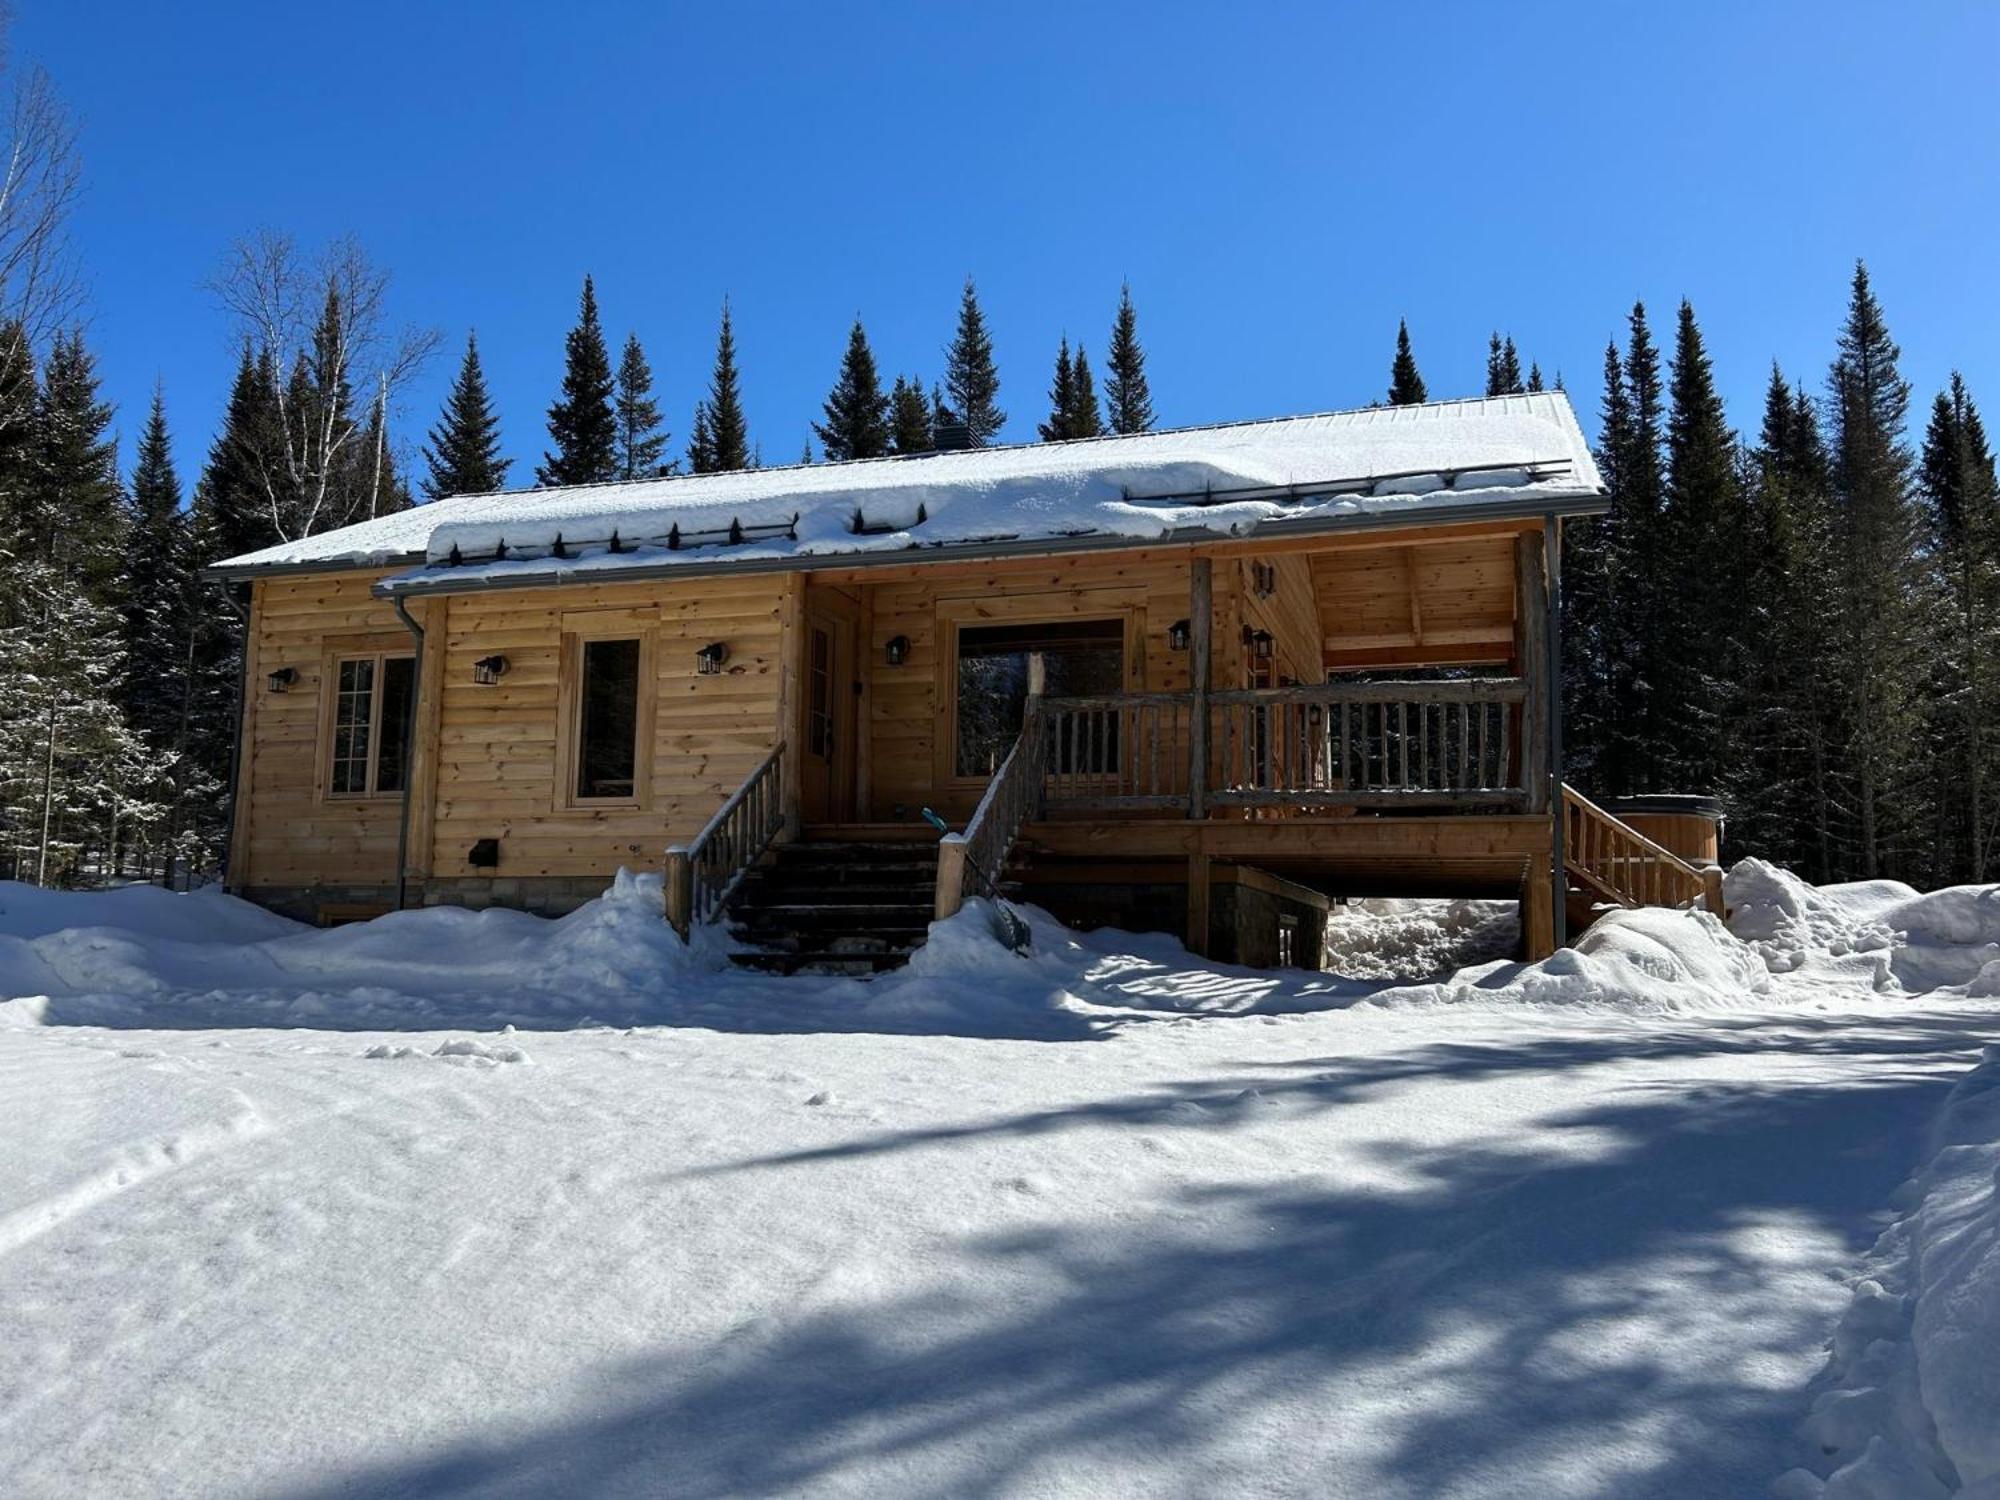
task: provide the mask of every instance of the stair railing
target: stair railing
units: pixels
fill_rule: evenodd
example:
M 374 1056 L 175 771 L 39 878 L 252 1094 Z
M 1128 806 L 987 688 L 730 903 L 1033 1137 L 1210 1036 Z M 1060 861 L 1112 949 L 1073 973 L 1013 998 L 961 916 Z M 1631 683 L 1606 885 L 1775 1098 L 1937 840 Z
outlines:
M 1568 871 L 1629 906 L 1691 907 L 1699 904 L 1718 916 L 1725 916 L 1720 868 L 1695 866 L 1595 804 L 1566 783 L 1561 787 L 1565 864 Z
M 784 742 L 780 742 L 723 803 L 692 843 L 668 847 L 665 859 L 665 906 L 668 921 L 685 940 L 694 924 L 716 920 L 746 873 L 785 826 L 787 813 L 783 791 Z
M 1023 824 L 1040 810 L 1047 764 L 1048 729 L 1039 694 L 1028 697 L 1021 734 L 990 781 L 963 833 L 948 833 L 940 840 L 933 915 L 940 921 L 956 914 L 976 885 L 996 890 L 1009 852 Z

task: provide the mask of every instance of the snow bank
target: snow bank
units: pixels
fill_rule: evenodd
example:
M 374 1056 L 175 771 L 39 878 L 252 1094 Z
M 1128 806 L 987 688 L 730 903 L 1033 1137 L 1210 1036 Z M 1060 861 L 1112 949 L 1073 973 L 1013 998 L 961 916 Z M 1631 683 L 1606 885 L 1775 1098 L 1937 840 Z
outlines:
M 1928 1161 L 1899 1197 L 1908 1210 L 1880 1239 L 1835 1336 L 1826 1389 L 1815 1401 L 1803 1434 L 1832 1473 L 1823 1480 L 1808 1468 L 1790 1471 L 1775 1488 L 1785 1500 L 1924 1500 L 1928 1497 L 2000 1500 L 2000 1046 L 1988 1046 L 1982 1062 L 1955 1087 L 1940 1116 Z M 1976 940 L 1988 908 L 1977 897 L 1936 903 L 1936 920 Z
M 1744 860 L 1725 876 L 1725 897 L 1732 910 L 1731 928 L 1753 945 L 1769 969 L 1777 973 L 1820 971 L 1848 979 L 1865 978 L 1878 990 L 1924 993 L 1961 985 L 1973 997 L 2000 995 L 2000 886 L 1959 886 L 1923 893 L 1899 882 L 1883 880 L 1814 888 L 1788 872 L 1759 860 Z
M 1472 965 L 1509 958 L 1518 946 L 1519 926 L 1516 902 L 1507 901 L 1372 898 L 1355 901 L 1328 914 L 1326 968 L 1349 978 L 1406 981 L 1448 974 Z

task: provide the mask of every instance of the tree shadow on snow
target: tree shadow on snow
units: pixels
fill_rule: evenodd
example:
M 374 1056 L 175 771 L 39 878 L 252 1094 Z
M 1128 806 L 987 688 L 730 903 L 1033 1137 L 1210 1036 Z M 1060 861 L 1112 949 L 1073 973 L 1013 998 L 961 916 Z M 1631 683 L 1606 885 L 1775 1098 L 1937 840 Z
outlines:
M 1255 1066 L 1258 1090 L 1292 1108 L 1327 1107 L 1402 1079 L 1559 1070 L 1641 1055 L 1802 1050 L 1879 1058 L 1837 1079 L 1754 1079 L 1675 1090 L 1635 1088 L 1559 1116 L 1530 1138 L 1446 1151 L 1396 1145 L 1396 1177 L 1381 1187 L 1256 1182 L 1164 1193 L 1143 1218 L 965 1239 L 960 1287 L 817 1316 L 631 1364 L 618 1372 L 624 1404 L 565 1425 L 336 1477 L 297 1496 L 771 1496 L 818 1492 L 983 1496 L 1029 1491 L 1120 1493 L 1119 1465 L 1172 1476 L 1174 1492 L 1412 1496 L 1548 1494 L 1644 1497 L 1757 1494 L 1784 1463 L 1802 1392 L 1760 1366 L 1760 1356 L 1811 1357 L 1832 1316 L 1772 1297 L 1755 1227 L 1777 1222 L 1857 1254 L 1909 1163 L 1906 1150 L 1949 1082 L 1942 1064 L 1977 1045 L 1980 1027 L 1933 1016 L 1858 1028 L 1797 1018 L 1641 1038 L 1524 1037 L 1516 1044 L 1427 1047 L 1397 1056 Z M 1091 1131 L 1151 1120 L 1147 1099 L 996 1122 L 998 1132 Z M 855 1153 L 952 1144 L 951 1131 L 854 1142 Z M 1234 1077 L 1190 1085 L 1181 1099 L 1233 1099 Z M 1229 1124 L 1227 1109 L 1175 1117 L 1192 1128 Z M 1026 1296 L 980 1293 L 982 1267 Z M 1371 1408 L 1349 1431 L 1332 1419 L 1351 1403 Z M 1723 1327 L 1731 1357 L 1706 1359 Z

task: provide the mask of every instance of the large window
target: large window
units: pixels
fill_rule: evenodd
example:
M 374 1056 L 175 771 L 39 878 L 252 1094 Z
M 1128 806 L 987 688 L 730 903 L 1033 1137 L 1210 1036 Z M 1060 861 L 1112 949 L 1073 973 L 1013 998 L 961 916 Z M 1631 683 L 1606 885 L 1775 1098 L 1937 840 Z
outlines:
M 408 768 L 408 730 L 415 679 L 414 657 L 377 654 L 339 658 L 333 665 L 332 736 L 328 761 L 328 794 L 337 797 L 389 796 L 404 791 Z
M 1122 693 L 1124 624 L 1122 619 L 993 626 L 961 626 L 957 633 L 956 722 L 956 774 L 965 777 L 991 776 L 1019 737 L 1027 697 L 1031 658 L 1040 657 L 1045 694 L 1052 697 Z M 1116 746 L 1106 742 L 1099 752 L 1115 760 Z
M 641 642 L 637 637 L 582 640 L 579 671 L 574 793 L 578 800 L 628 800 L 636 797 L 641 666 Z

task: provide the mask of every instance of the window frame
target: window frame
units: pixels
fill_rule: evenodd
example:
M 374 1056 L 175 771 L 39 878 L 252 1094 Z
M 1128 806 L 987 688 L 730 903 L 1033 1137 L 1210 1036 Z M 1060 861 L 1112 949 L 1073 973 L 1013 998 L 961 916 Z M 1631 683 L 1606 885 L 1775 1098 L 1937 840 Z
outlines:
M 653 745 L 656 732 L 656 661 L 657 611 L 629 609 L 564 611 L 560 620 L 556 754 L 552 809 L 559 812 L 611 809 L 647 809 L 651 804 Z M 583 676 L 584 647 L 592 641 L 637 640 L 638 655 L 634 737 L 633 792 L 628 796 L 588 797 L 578 795 L 577 782 L 582 744 Z
M 321 689 L 315 784 L 320 802 L 358 804 L 401 801 L 413 778 L 418 675 L 415 652 L 407 636 L 325 641 L 321 664 Z M 341 670 L 344 664 L 365 661 L 372 663 L 372 679 L 369 697 L 369 732 L 366 785 L 362 791 L 341 791 L 334 789 L 335 741 L 338 730 Z M 397 730 L 405 736 L 403 786 L 385 791 L 379 787 L 386 674 L 385 664 L 396 659 L 411 663 L 412 689 L 410 716 Z
M 1145 588 L 1138 586 L 1118 585 L 1104 588 L 1081 587 L 1077 590 L 937 600 L 935 611 L 939 648 L 933 681 L 934 713 L 932 784 L 939 789 L 976 790 L 989 785 L 989 775 L 964 775 L 957 772 L 959 629 L 1001 625 L 1068 624 L 1115 621 L 1123 624 L 1121 645 L 1123 692 L 1144 692 L 1146 645 Z

